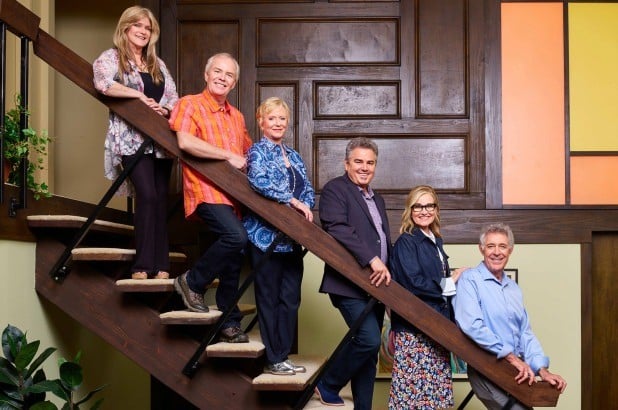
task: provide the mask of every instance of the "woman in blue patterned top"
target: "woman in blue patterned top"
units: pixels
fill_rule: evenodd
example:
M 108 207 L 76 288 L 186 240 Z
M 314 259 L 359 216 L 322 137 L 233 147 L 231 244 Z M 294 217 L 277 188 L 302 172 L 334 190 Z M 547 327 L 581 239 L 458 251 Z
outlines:
M 274 241 L 278 230 L 254 213 L 249 213 L 244 219 L 244 225 L 247 231 L 249 240 L 249 251 L 255 272 L 255 295 L 262 341 L 265 346 L 267 361 L 265 372 L 280 375 L 290 375 L 307 371 L 304 367 L 293 364 L 288 358 L 295 336 L 298 309 L 300 304 L 301 283 L 303 272 L 303 258 L 301 246 L 287 236 L 276 245 L 272 254 L 265 263 L 259 263 L 265 252 Z M 249 182 L 254 190 L 265 197 L 292 207 L 300 213 L 309 221 L 313 222 L 314 191 L 308 178 L 305 165 L 297 152 L 283 143 L 289 120 L 290 112 L 287 104 L 279 98 L 271 97 L 264 101 L 257 109 L 256 116 L 263 135 L 262 139 L 251 147 L 248 153 L 247 172 Z

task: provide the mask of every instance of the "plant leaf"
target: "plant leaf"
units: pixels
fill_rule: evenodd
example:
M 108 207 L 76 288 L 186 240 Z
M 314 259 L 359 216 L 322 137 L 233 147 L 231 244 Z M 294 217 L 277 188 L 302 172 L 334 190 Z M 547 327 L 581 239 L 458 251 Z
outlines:
M 11 409 L 19 409 L 23 406 L 19 402 L 6 395 L 1 392 L 0 393 L 0 410 Z
M 107 387 L 107 383 L 106 385 L 100 386 L 88 393 L 86 396 L 76 403 L 78 405 L 86 402 L 92 398 L 96 393 L 102 390 Z M 100 401 L 104 400 L 102 399 L 98 400 Z
M 21 349 L 17 354 L 15 358 L 15 366 L 19 371 L 23 371 L 30 363 L 33 359 L 37 352 L 40 344 L 39 339 L 30 343 L 23 345 Z
M 15 340 L 21 340 L 25 336 L 22 331 L 18 328 L 8 324 L 4 330 L 2 334 L 2 345 L 4 356 L 7 359 L 12 362 L 14 361 L 14 355 L 11 350 Z M 16 346 L 17 348 L 20 346 Z
M 56 379 L 54 380 L 46 380 L 35 384 L 27 389 L 28 391 L 33 393 L 50 392 L 62 399 L 69 402 L 70 397 L 69 393 L 64 389 L 60 380 Z
M 45 401 L 37 403 L 30 407 L 30 410 L 58 410 L 57 406 L 51 402 L 49 401 Z
M 56 348 L 50 347 L 46 349 L 36 358 L 36 359 L 32 364 L 26 373 L 26 377 L 30 377 L 30 376 L 47 358 L 57 350 Z
M 6 359 L 0 356 L 0 382 L 15 386 L 19 386 L 19 375 L 17 370 L 13 364 Z
M 67 361 L 61 365 L 59 370 L 61 379 L 64 385 L 71 390 L 75 391 L 82 384 L 83 380 L 82 367 L 78 364 L 73 362 Z

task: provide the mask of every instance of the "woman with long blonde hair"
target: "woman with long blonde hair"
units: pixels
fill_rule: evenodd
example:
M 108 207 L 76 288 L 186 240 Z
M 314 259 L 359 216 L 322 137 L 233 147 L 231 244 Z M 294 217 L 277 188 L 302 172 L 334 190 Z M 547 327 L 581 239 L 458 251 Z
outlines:
M 138 99 L 160 115 L 168 117 L 178 99 L 176 86 L 165 64 L 156 54 L 156 44 L 160 33 L 159 24 L 150 9 L 133 5 L 123 12 L 118 22 L 113 38 L 114 47 L 103 52 L 93 64 L 94 85 L 99 92 L 110 97 Z M 156 143 L 151 143 L 129 177 L 134 189 L 136 208 L 134 220 L 135 230 L 136 256 L 131 271 L 132 279 L 145 279 L 149 277 L 164 279 L 169 278 L 169 250 L 166 220 L 168 188 L 173 161 Z M 105 142 L 105 176 L 109 179 L 116 179 L 124 166 L 131 162 L 144 141 L 145 136 L 110 110 L 109 125 Z M 134 193 L 123 186 L 122 193 Z

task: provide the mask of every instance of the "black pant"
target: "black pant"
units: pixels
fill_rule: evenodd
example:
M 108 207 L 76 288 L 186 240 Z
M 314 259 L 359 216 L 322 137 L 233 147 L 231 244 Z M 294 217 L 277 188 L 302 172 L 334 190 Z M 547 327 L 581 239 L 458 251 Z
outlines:
M 213 204 L 201 203 L 196 210 L 197 215 L 208 225 L 210 231 L 218 237 L 200 258 L 189 272 L 187 276 L 187 283 L 191 290 L 197 293 L 203 294 L 207 287 L 216 277 L 220 278 L 216 293 L 216 302 L 219 310 L 224 311 L 231 305 L 237 295 L 240 273 L 243 261 L 243 255 L 247 242 L 247 232 L 232 206 L 221 204 Z M 239 309 L 235 307 L 222 327 L 239 326 L 241 317 Z
M 255 294 L 261 339 L 264 345 L 268 362 L 272 364 L 287 360 L 296 335 L 297 313 L 300 305 L 301 297 L 301 285 L 303 273 L 303 256 L 300 246 L 296 245 L 292 252 L 278 253 L 272 253 L 270 257 L 260 263 L 265 253 L 251 243 L 249 247 L 255 275 Z M 257 264 L 261 265 L 255 270 Z
M 143 156 L 133 170 L 129 177 L 135 188 L 135 199 L 136 203 L 134 219 L 136 257 L 130 272 L 146 272 L 154 275 L 159 271 L 169 271 L 169 245 L 167 225 L 167 199 L 173 159 L 157 159 L 152 153 Z M 127 165 L 135 156 L 122 156 L 123 167 Z

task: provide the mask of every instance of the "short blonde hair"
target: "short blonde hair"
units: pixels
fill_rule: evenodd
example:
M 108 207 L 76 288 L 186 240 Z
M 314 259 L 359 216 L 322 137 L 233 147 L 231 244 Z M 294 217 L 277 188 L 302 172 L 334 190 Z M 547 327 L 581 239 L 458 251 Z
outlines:
M 402 215 L 401 222 L 400 233 L 411 233 L 415 226 L 412 216 L 412 206 L 417 203 L 421 196 L 428 194 L 432 196 L 433 200 L 436 205 L 434 221 L 430 224 L 429 228 L 436 237 L 441 237 L 440 228 L 440 217 L 439 212 L 440 208 L 437 194 L 431 186 L 427 185 L 420 185 L 413 188 L 408 195 L 405 202 L 405 207 Z
M 269 97 L 261 103 L 258 107 L 256 111 L 256 118 L 259 124 L 261 122 L 262 118 L 274 110 L 278 108 L 282 108 L 286 111 L 286 115 L 289 122 L 290 113 L 290 109 L 286 102 L 282 99 L 278 97 Z

